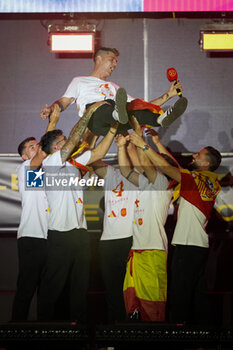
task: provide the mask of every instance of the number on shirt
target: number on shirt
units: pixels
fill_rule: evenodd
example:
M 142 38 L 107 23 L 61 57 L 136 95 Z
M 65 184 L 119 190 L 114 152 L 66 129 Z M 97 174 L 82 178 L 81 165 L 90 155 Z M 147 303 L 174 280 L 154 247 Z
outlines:
M 121 181 L 112 192 L 117 194 L 116 197 L 121 197 L 124 190 L 123 185 L 124 187 L 124 185 L 123 181 Z

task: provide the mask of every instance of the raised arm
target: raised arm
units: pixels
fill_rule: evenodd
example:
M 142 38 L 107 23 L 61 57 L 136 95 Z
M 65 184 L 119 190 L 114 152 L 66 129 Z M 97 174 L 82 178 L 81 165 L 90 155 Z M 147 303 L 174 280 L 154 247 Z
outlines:
M 61 149 L 61 154 L 62 162 L 65 162 L 71 155 L 82 138 L 83 135 L 86 129 L 90 119 L 92 115 L 101 105 L 107 103 L 104 101 L 100 101 L 102 102 L 97 102 L 88 108 L 81 119 L 75 124 L 71 131 L 68 139 L 64 145 Z M 114 131 L 115 133 L 115 128 Z M 92 162 L 94 161 L 93 159 Z
M 103 162 L 102 159 L 99 159 L 99 160 L 92 162 L 94 163 L 88 164 L 91 166 L 98 177 L 104 179 L 107 173 L 107 167 L 108 165 Z M 92 150 L 95 148 L 96 144 L 97 141 L 99 137 L 98 135 L 94 135 L 91 131 L 88 130 L 85 134 L 84 136 L 85 140 L 89 145 L 89 149 Z
M 159 153 L 161 154 L 165 154 L 171 158 L 177 165 L 179 167 L 181 167 L 179 163 L 177 161 L 167 149 L 162 143 L 159 137 L 159 136 L 158 132 L 151 128 L 149 130 L 148 128 L 145 132 L 147 136 L 150 135 L 152 136 L 152 140 L 154 144 L 157 148 Z
M 86 129 L 86 130 L 82 138 L 82 141 L 86 142 L 89 146 L 88 148 L 91 150 L 95 148 L 96 143 L 100 136 L 93 133 L 87 128 Z
M 47 154 L 43 151 L 42 150 L 40 145 L 36 154 L 33 158 L 30 163 L 30 168 L 34 170 L 39 169 L 41 166 L 42 162 L 47 156 Z M 59 119 L 60 113 L 59 107 L 56 105 L 55 104 L 53 111 L 49 117 L 49 120 L 46 132 L 54 130 Z
M 150 147 L 146 144 L 142 137 L 141 137 L 134 132 L 130 135 L 130 141 L 140 148 L 145 150 L 144 151 L 147 156 L 156 167 L 159 168 L 162 172 L 178 182 L 181 182 L 181 176 L 180 169 L 177 168 L 172 166 L 161 156 Z
M 178 94 L 177 89 L 183 90 L 183 88 L 180 82 L 181 81 L 177 81 L 172 82 L 167 92 L 162 95 L 159 97 L 150 101 L 150 103 L 157 104 L 155 105 L 161 106 L 173 97 L 177 95 Z
M 142 165 L 144 173 L 145 174 L 149 181 L 149 182 L 154 183 L 156 179 L 157 175 L 157 171 L 156 167 L 152 164 L 150 160 L 145 153 L 145 150 L 140 148 L 137 148 L 138 156 L 139 160 Z
M 119 124 L 117 121 L 115 124 L 110 127 L 109 131 L 106 135 L 96 147 L 91 152 L 91 156 L 89 162 L 86 164 L 90 164 L 104 157 L 108 151 L 112 143 L 117 131 Z
M 128 156 L 126 149 L 126 143 L 129 137 L 130 136 L 125 137 L 122 135 L 118 135 L 116 139 L 116 144 L 118 148 L 118 162 L 121 173 L 125 178 L 136 186 L 138 187 L 139 185 L 139 173 L 135 172 Z
M 153 164 L 151 162 L 147 156 L 144 151 L 144 149 L 138 148 L 130 142 L 130 144 L 132 144 L 137 151 L 137 158 L 140 165 L 142 169 L 142 173 L 145 173 L 146 177 L 148 178 L 149 182 L 154 183 L 157 176 L 157 170 Z M 131 116 L 131 124 L 135 132 L 138 136 L 143 138 L 143 134 L 142 129 L 137 120 L 134 116 Z
M 90 164 L 94 171 L 98 177 L 104 179 L 107 173 L 107 169 L 108 165 L 106 164 L 100 159 L 101 160 L 98 160 Z
M 40 115 L 43 120 L 44 120 L 50 117 L 50 116 L 56 109 L 56 113 L 59 113 L 65 110 L 75 99 L 73 97 L 71 98 L 63 97 L 53 102 L 54 103 L 50 106 L 48 106 L 48 104 L 40 111 Z
M 60 110 L 59 106 L 55 104 L 53 109 L 51 113 L 48 118 L 49 120 L 49 122 L 47 127 L 46 132 L 54 130 L 56 128 L 56 124 L 58 123 L 60 116 Z
M 126 150 L 132 164 L 137 171 L 141 174 L 143 174 L 144 171 L 138 156 L 138 154 L 136 146 L 130 142 L 129 141 L 126 147 Z

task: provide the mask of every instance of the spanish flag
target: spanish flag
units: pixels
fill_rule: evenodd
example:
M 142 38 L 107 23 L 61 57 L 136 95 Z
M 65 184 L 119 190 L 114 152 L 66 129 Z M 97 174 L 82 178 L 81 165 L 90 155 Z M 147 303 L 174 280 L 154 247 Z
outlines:
M 213 208 L 217 194 L 221 191 L 221 187 L 217 179 L 218 175 L 210 171 L 190 171 L 186 169 L 180 169 L 181 173 L 181 183 L 176 186 L 174 190 L 173 197 L 173 201 L 177 200 L 180 195 L 182 197 L 195 206 L 206 216 L 207 220 L 210 218 L 210 214 Z
M 128 104 L 127 109 L 130 111 L 139 110 L 143 110 L 147 109 L 153 112 L 154 113 L 159 114 L 163 114 L 164 112 L 160 107 L 160 106 L 150 103 L 142 99 L 134 99 Z

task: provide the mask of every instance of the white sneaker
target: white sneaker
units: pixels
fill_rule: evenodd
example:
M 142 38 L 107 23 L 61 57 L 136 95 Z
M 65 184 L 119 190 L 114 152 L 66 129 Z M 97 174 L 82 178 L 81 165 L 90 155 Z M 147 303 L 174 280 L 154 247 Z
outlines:
M 158 117 L 157 122 L 163 127 L 167 127 L 171 124 L 179 117 L 184 113 L 187 107 L 188 101 L 185 97 L 181 97 L 175 102 L 174 106 L 170 107 L 167 111 Z

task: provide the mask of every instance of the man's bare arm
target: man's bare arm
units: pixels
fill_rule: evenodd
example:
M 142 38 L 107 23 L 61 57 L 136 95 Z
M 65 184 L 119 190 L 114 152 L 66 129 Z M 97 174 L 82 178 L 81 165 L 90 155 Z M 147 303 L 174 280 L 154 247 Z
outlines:
M 98 177 L 104 179 L 107 173 L 107 169 L 108 165 L 106 164 L 100 159 L 101 160 L 98 160 L 90 164 L 90 166 L 91 166 Z
M 157 175 L 157 171 L 155 167 L 151 162 L 142 149 L 138 148 L 132 143 L 130 141 L 129 145 L 130 144 L 136 148 L 137 162 L 139 163 L 142 170 L 141 173 L 145 172 L 146 177 L 148 178 L 149 182 L 154 183 L 156 179 Z M 142 129 L 135 116 L 131 116 L 130 121 L 133 128 L 136 134 L 143 138 L 143 134 Z M 133 162 L 134 166 L 135 166 L 134 160 Z
M 90 164 L 89 164 L 93 169 L 96 174 L 99 178 L 105 178 L 107 171 L 107 167 L 108 165 L 103 162 L 102 159 L 100 159 L 96 161 Z M 87 129 L 83 137 L 83 140 L 89 144 L 89 150 L 93 150 L 95 148 L 97 140 L 98 140 L 99 136 L 94 134 L 89 130 Z
M 141 164 L 143 168 L 145 174 L 150 183 L 153 183 L 153 185 L 155 181 L 157 176 L 157 171 L 156 167 L 152 164 L 148 156 L 146 155 L 144 150 L 140 148 L 137 148 L 138 152 L 138 157 Z
M 136 146 L 130 142 L 129 142 L 127 146 L 126 147 L 127 153 L 131 162 L 136 170 L 140 173 L 143 174 L 143 170 L 144 171 L 138 156 L 138 154 Z
M 144 151 L 145 153 L 154 165 L 162 171 L 162 172 L 170 177 L 180 183 L 181 181 L 181 176 L 180 169 L 177 168 L 172 166 L 161 156 L 150 147 L 148 149 Z M 130 140 L 138 147 L 143 148 L 146 143 L 145 142 L 141 137 L 134 132 L 130 135 Z
M 30 168 L 34 170 L 41 168 L 42 162 L 47 156 L 47 154 L 43 151 L 42 150 L 40 145 L 36 155 L 33 157 L 30 163 Z M 60 110 L 58 106 L 55 106 L 55 107 L 49 118 L 49 122 L 47 127 L 46 132 L 54 130 L 59 119 L 60 114 Z
M 52 112 L 49 117 L 48 116 L 49 121 L 46 131 L 46 132 L 51 131 L 55 129 L 58 121 L 59 121 L 60 115 L 60 109 L 58 105 L 55 105 Z
M 91 155 L 90 159 L 87 164 L 90 164 L 96 161 L 97 160 L 101 159 L 105 156 L 109 149 L 111 145 L 116 134 L 119 123 L 117 121 L 115 124 L 110 127 L 109 131 L 106 135 L 96 147 L 96 148 L 91 151 Z
M 57 111 L 59 107 L 59 113 L 65 110 L 75 99 L 72 97 L 73 98 L 62 97 L 56 101 L 50 106 L 49 107 L 46 103 L 46 106 L 40 111 L 40 115 L 43 120 L 47 119 L 56 108 Z
M 92 116 L 92 115 L 101 105 L 107 103 L 103 101 L 100 102 L 97 102 L 88 108 L 81 119 L 75 124 L 71 131 L 68 139 L 64 145 L 61 149 L 61 156 L 62 162 L 64 162 L 71 156 L 79 142 L 80 142 L 89 122 L 89 121 Z
M 162 143 L 159 137 L 159 136 L 158 132 L 153 129 L 150 128 L 145 131 L 146 135 L 150 135 L 152 136 L 152 140 L 156 147 L 157 147 L 158 151 L 160 154 L 164 154 L 168 156 L 176 163 L 178 167 L 181 167 L 179 163 L 177 161 L 167 149 Z
M 155 105 L 161 106 L 173 97 L 177 95 L 177 89 L 183 90 L 181 83 L 178 80 L 177 84 L 174 80 L 170 86 L 169 90 L 165 93 L 159 97 L 155 99 L 150 101 L 150 103 L 157 104 Z
M 96 143 L 100 136 L 98 135 L 96 135 L 87 128 L 86 129 L 86 130 L 82 138 L 82 141 L 87 143 L 89 146 L 88 148 L 91 150 L 95 148 Z
M 118 162 L 121 173 L 125 178 L 136 186 L 138 187 L 139 185 L 139 174 L 135 172 L 132 166 L 126 150 L 126 138 L 122 135 L 118 135 L 118 137 L 116 141 L 116 144 L 118 148 Z

